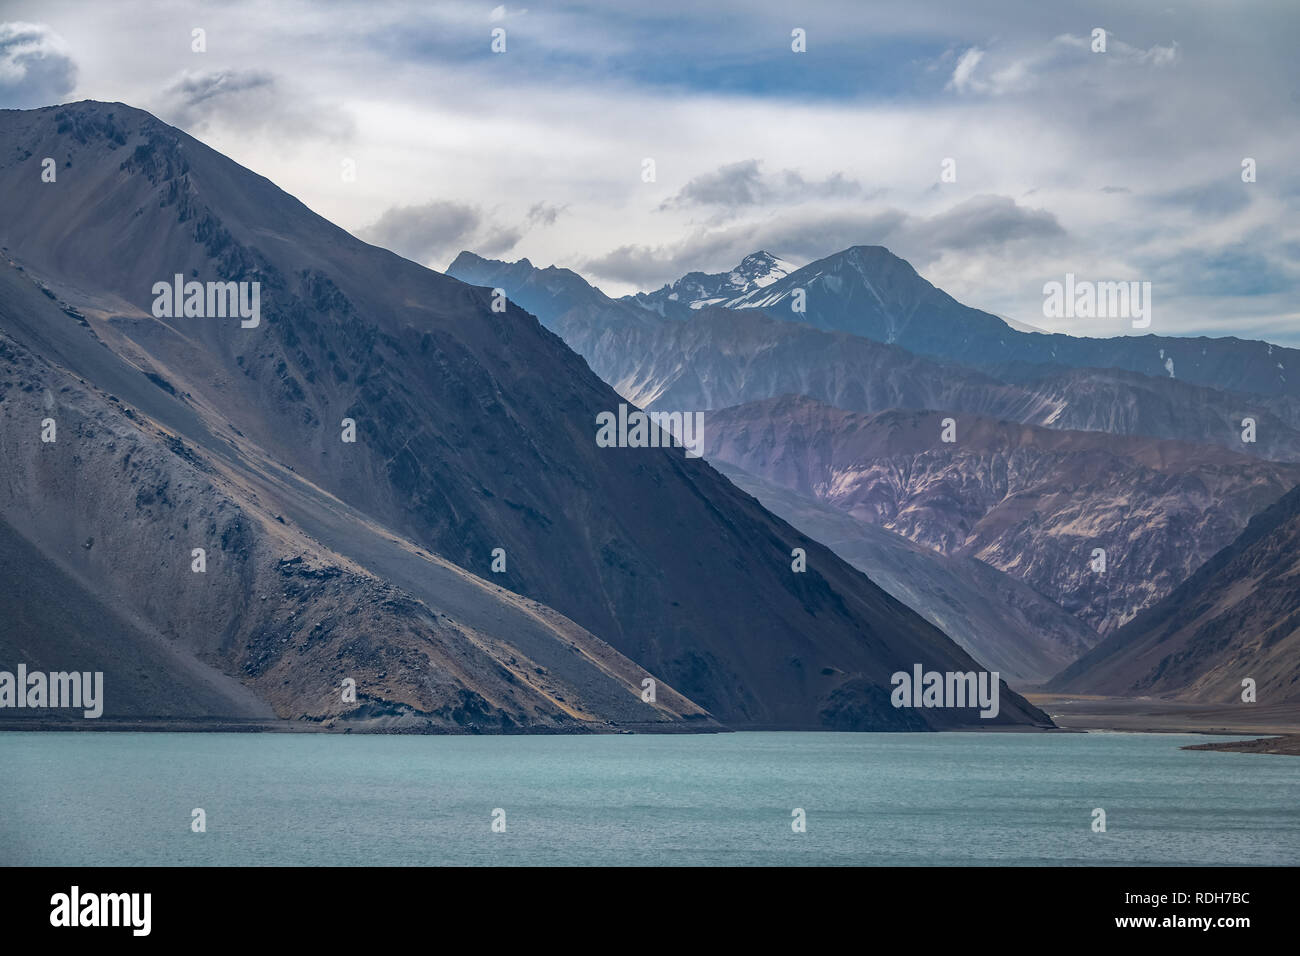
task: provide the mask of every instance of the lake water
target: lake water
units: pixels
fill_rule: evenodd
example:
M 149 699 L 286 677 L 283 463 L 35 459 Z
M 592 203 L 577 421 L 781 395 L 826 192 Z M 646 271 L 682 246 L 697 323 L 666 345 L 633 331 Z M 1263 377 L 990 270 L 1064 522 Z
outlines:
M 252 734 L 8 733 L 0 733 L 0 863 L 69 865 L 610 864 L 619 865 L 754 864 L 972 865 L 979 864 L 1300 864 L 1300 757 L 1181 751 L 1179 746 L 1208 738 L 1179 735 L 1113 734 L 889 734 L 747 733 L 689 736 L 440 737 Z M 1106 810 L 1107 833 L 1091 832 L 1092 810 Z M 191 832 L 192 809 L 206 811 L 206 833 Z M 806 833 L 791 830 L 794 808 L 806 811 Z M 505 833 L 492 832 L 492 813 L 505 810 Z

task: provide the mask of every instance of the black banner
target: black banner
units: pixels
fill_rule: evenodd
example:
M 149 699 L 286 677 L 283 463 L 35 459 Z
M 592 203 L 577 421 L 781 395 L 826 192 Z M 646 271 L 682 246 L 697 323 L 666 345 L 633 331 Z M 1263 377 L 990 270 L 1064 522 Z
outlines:
M 7 870 L 0 919 L 6 943 L 74 938 L 78 945 L 104 943 L 253 942 L 271 930 L 298 943 L 374 943 L 398 933 L 489 933 L 493 943 L 516 933 L 539 942 L 562 930 L 576 940 L 605 929 L 634 940 L 646 934 L 676 933 L 700 921 L 736 939 L 784 927 L 794 932 L 849 929 L 862 940 L 914 933 L 918 952 L 946 939 L 987 942 L 1018 937 L 1033 945 L 1103 937 L 1146 945 L 1206 940 L 1220 947 L 1294 929 L 1293 868 L 1003 868 L 699 869 L 659 867 L 543 872 L 536 869 L 270 868 L 15 868 Z

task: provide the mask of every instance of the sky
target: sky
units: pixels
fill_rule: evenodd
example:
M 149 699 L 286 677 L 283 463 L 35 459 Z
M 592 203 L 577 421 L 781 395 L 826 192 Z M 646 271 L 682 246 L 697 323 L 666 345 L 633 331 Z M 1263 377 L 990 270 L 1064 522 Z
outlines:
M 690 271 L 722 272 L 760 248 L 800 265 L 858 244 L 884 244 L 944 290 L 970 305 L 1052 331 L 1113 335 L 1113 321 L 1045 317 L 1043 285 L 1073 273 L 1078 280 L 1151 282 L 1152 334 L 1234 335 L 1300 346 L 1300 70 L 1295 69 L 1300 2 L 1093 3 L 932 0 L 801 2 L 658 0 L 654 3 L 404 3 L 364 0 L 307 3 L 0 0 L 0 108 L 31 108 L 84 99 L 122 102 L 151 112 L 264 176 L 355 235 L 441 270 L 464 248 L 484 256 L 571 268 L 612 295 L 654 289 Z M 1244 161 L 1254 160 L 1255 182 L 1243 182 Z

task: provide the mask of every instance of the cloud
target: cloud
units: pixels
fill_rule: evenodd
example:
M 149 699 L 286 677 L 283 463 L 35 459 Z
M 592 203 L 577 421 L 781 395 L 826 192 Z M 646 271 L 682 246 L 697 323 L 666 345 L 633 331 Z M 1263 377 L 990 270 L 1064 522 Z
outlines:
M 903 223 L 898 232 L 908 246 L 926 250 L 960 250 L 987 249 L 1025 240 L 1043 241 L 1065 237 L 1065 231 L 1053 214 L 1045 210 L 1025 208 L 1006 196 L 981 195 L 962 202 L 946 212 L 924 219 L 912 218 Z
M 1256 242 L 1237 242 L 1220 248 L 1184 250 L 1152 264 L 1151 277 L 1160 287 L 1177 289 L 1184 295 L 1233 296 L 1251 296 L 1280 295 L 1295 287 L 1298 270 L 1288 262 L 1272 256 Z
M 527 214 L 527 221 L 530 226 L 553 226 L 560 214 L 567 206 L 556 205 L 541 201 L 532 205 Z
M 1029 91 L 1039 86 L 1041 77 L 1050 76 L 1059 83 L 1065 76 L 1093 67 L 1092 57 L 1106 57 L 1095 62 L 1111 68 L 1118 66 L 1134 66 L 1160 68 L 1171 66 L 1179 60 L 1179 48 L 1176 41 L 1167 46 L 1157 44 L 1145 49 L 1128 44 L 1108 33 L 1105 53 L 1094 53 L 1092 36 L 1058 35 L 1047 44 L 1036 47 L 1009 47 L 995 51 L 973 46 L 964 51 L 958 59 L 945 89 L 961 94 L 972 93 L 996 96 Z
M 692 179 L 676 194 L 662 203 L 661 209 L 692 206 L 722 206 L 732 208 L 765 204 L 790 204 L 816 199 L 849 197 L 863 192 L 861 184 L 837 172 L 820 181 L 805 179 L 797 170 L 785 169 L 772 176 L 763 175 L 759 159 L 749 159 L 725 165 Z
M 503 254 L 514 248 L 523 237 L 524 233 L 521 228 L 493 227 L 472 243 L 474 248 L 477 253 L 487 258 L 494 258 Z
M 984 56 L 984 52 L 978 48 L 972 47 L 962 54 L 955 68 L 947 87 L 953 89 L 960 93 L 965 91 L 971 85 L 973 72 Z
M 524 16 L 527 12 L 527 8 L 512 10 L 507 10 L 506 5 L 498 5 L 491 10 L 489 14 L 489 20 L 492 22 L 501 22 L 509 18 Z
M 664 203 L 664 207 L 687 205 L 753 205 L 763 201 L 765 192 L 759 171 L 759 161 L 751 159 L 725 165 L 712 172 L 703 174 L 692 179 L 673 197 Z
M 487 213 L 478 205 L 447 200 L 434 200 L 423 204 L 390 207 L 373 224 L 356 232 L 358 236 L 368 242 L 385 247 L 411 260 L 436 267 L 449 263 L 452 256 L 462 250 L 469 250 L 487 258 L 494 258 L 509 252 L 532 230 L 553 225 L 566 207 L 540 201 L 529 207 L 522 220 L 515 225 L 502 224 L 496 215 Z
M 262 69 L 222 69 L 202 72 L 183 71 L 164 87 L 154 111 L 167 121 L 194 131 L 215 123 L 253 130 L 272 132 L 279 136 L 318 137 L 333 140 L 343 139 L 353 135 L 353 125 L 349 117 L 336 107 L 292 89 L 287 89 L 277 75 Z
M 733 267 L 748 251 L 811 259 L 856 243 L 883 243 L 971 304 L 1035 321 L 1044 277 L 1152 275 L 1166 261 L 1161 290 L 1167 316 L 1181 286 L 1178 315 L 1186 325 L 1233 334 L 1250 315 L 1256 327 L 1292 328 L 1300 277 L 1279 272 L 1263 289 L 1290 282 L 1288 291 L 1224 296 L 1194 274 L 1198 261 L 1222 281 L 1231 263 L 1250 264 L 1221 251 L 1256 247 L 1273 265 L 1300 260 L 1300 178 L 1289 161 L 1300 145 L 1293 118 L 1300 98 L 1293 62 L 1296 4 L 1277 0 L 1254 4 L 1249 16 L 1231 20 L 1233 42 L 1224 42 L 1226 22 L 1206 5 L 1127 4 L 1121 13 L 1097 18 L 1095 4 L 876 0 L 870 16 L 853 16 L 850 0 L 800 7 L 798 26 L 807 28 L 808 53 L 790 51 L 791 6 L 779 0 L 660 0 L 650 7 L 602 5 L 595 0 L 531 6 L 525 16 L 509 0 L 415 4 L 336 0 L 328 5 L 205 4 L 200 0 L 8 0 L 0 19 L 36 21 L 44 63 L 0 42 L 0 83 L 48 81 L 50 65 L 66 71 L 44 100 L 90 97 L 139 105 L 187 128 L 205 142 L 280 185 L 319 213 L 353 231 L 377 226 L 382 211 L 454 199 L 463 208 L 455 244 L 578 268 L 590 261 L 612 280 L 602 284 L 614 295 L 683 275 Z M 392 242 L 409 239 L 414 255 L 443 247 L 410 224 Z M 208 29 L 209 54 L 190 52 L 188 33 L 197 23 Z M 490 52 L 490 30 L 500 24 L 509 32 L 509 53 Z M 939 163 L 952 156 L 960 168 L 960 181 L 938 184 Z M 638 174 L 641 157 L 656 156 L 658 183 L 644 183 Z M 1091 28 L 1109 31 L 1106 54 L 1091 53 Z M 1258 183 L 1239 180 L 1241 157 L 1259 164 Z M 356 180 L 340 179 L 340 160 L 355 160 Z M 508 2 L 503 22 L 489 12 Z
M 204 73 L 183 73 L 163 92 L 170 98 L 178 121 L 188 125 L 201 121 L 248 92 L 273 91 L 275 77 L 268 72 L 255 70 L 241 71 L 227 69 Z
M 0 23 L 0 107 L 24 109 L 52 105 L 63 102 L 76 85 L 77 66 L 67 52 L 63 39 L 46 25 L 15 21 Z
M 1051 212 L 1021 206 L 1008 196 L 976 196 L 934 216 L 914 216 L 894 208 L 829 211 L 808 209 L 771 218 L 698 230 L 680 242 L 654 246 L 627 243 L 580 265 L 584 274 L 646 288 L 658 287 L 690 271 L 714 271 L 730 268 L 750 253 L 762 248 L 794 261 L 812 261 L 854 245 L 885 245 L 917 266 L 930 262 L 951 251 L 969 255 L 1000 254 L 1004 249 L 1028 242 L 1039 247 L 1066 239 L 1066 232 Z
M 1148 48 L 1135 47 L 1117 38 L 1108 31 L 1106 37 L 1106 49 L 1104 55 L 1119 61 L 1153 66 L 1158 68 L 1168 66 L 1177 62 L 1179 58 L 1179 49 L 1177 41 L 1173 41 L 1169 46 L 1153 45 Z M 1089 37 L 1082 37 L 1066 34 L 1055 37 L 1052 44 L 1092 53 L 1093 40 Z
M 451 201 L 437 200 L 422 205 L 395 207 L 386 210 L 374 224 L 358 232 L 358 236 L 367 242 L 387 248 L 406 258 L 423 263 L 446 258 L 449 254 L 469 247 L 483 225 L 483 215 L 475 206 Z
M 1232 177 L 1162 192 L 1149 198 L 1156 204 L 1172 207 L 1195 214 L 1200 219 L 1217 219 L 1230 216 L 1250 206 L 1250 197 L 1238 178 Z

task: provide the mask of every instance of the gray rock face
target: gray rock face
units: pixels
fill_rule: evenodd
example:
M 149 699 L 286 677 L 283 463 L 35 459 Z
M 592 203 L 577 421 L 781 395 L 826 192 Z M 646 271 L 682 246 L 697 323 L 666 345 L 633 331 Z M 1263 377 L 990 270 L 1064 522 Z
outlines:
M 248 443 L 224 447 L 198 429 L 178 438 L 186 408 L 153 381 L 124 365 L 8 266 L 0 274 L 0 453 L 0 568 L 6 581 L 31 580 L 30 586 L 5 588 L 0 663 L 5 669 L 102 671 L 105 684 L 104 719 L 267 722 L 292 718 L 318 727 L 448 732 L 587 731 L 617 725 L 667 729 L 679 726 L 717 727 L 703 712 L 663 683 L 653 707 L 639 699 L 644 670 L 562 616 L 465 573 L 404 541 L 382 535 L 361 515 L 328 513 L 342 506 L 276 485 L 290 479 Z M 18 339 L 41 340 L 53 355 L 111 379 L 116 394 L 109 394 L 28 350 Z M 332 539 L 356 555 L 363 544 L 372 550 L 365 567 L 320 542 Z M 0 720 L 47 721 L 52 712 L 4 710 Z M 54 442 L 37 438 L 45 420 L 55 422 Z M 355 701 L 344 701 L 343 681 L 355 681 Z M 202 548 L 202 570 L 195 570 L 195 548 Z

